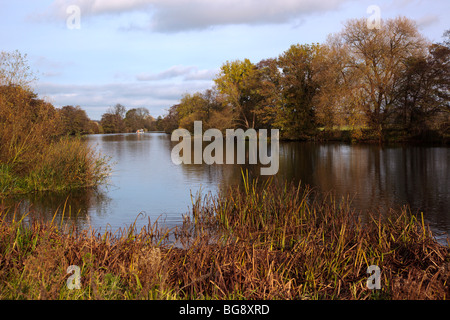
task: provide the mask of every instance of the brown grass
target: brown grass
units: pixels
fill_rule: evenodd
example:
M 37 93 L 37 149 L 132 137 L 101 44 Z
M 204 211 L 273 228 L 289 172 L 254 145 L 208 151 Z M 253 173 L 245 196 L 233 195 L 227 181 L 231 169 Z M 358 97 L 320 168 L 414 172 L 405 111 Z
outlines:
M 22 222 L 3 221 L 0 225 L 0 298 L 17 299 L 286 299 L 449 299 L 450 248 L 437 243 L 421 217 L 414 216 L 406 209 L 383 216 L 372 214 L 364 222 L 360 215 L 350 210 L 347 201 L 338 202 L 331 197 L 319 197 L 310 189 L 286 185 L 268 184 L 262 190 L 247 181 L 241 189 L 231 188 L 217 196 L 209 195 L 195 200 L 191 214 L 181 227 L 169 230 L 153 222 L 137 232 L 133 226 L 114 233 L 97 234 L 94 230 L 80 231 L 37 222 L 26 225 Z M 65 284 L 69 276 L 66 272 L 69 265 L 78 265 L 81 271 L 81 290 L 69 290 Z M 367 289 L 367 267 L 374 264 L 381 268 L 381 290 Z
M 107 158 L 101 156 L 80 140 L 63 136 L 63 124 L 60 113 L 50 104 L 38 98 L 36 94 L 28 89 L 17 86 L 11 85 L 9 86 L 0 86 L 0 196 L 29 192 L 70 190 L 100 185 L 106 178 L 110 171 Z

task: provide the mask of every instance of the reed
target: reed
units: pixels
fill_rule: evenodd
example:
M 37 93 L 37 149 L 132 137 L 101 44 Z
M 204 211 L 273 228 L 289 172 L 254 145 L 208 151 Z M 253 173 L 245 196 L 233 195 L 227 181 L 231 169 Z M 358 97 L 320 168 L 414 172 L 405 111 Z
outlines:
M 243 186 L 226 189 L 217 195 L 210 194 L 193 197 L 192 211 L 185 217 L 183 225 L 169 230 L 157 221 L 151 222 L 139 231 L 133 225 L 113 233 L 108 231 L 101 234 L 93 230 L 82 230 L 43 222 L 6 219 L 4 215 L 0 224 L 0 298 L 15 299 L 292 299 L 449 299 L 450 247 L 438 244 L 421 216 L 414 215 L 406 207 L 399 211 L 392 210 L 387 214 L 373 213 L 363 216 L 351 209 L 348 199 L 337 199 L 330 194 L 324 195 L 308 187 L 276 183 L 251 181 L 245 173 Z M 369 265 L 378 265 L 381 270 L 381 290 L 370 290 L 366 285 L 368 275 L 366 271 Z M 81 271 L 81 289 L 69 290 L 65 284 L 69 276 L 66 272 L 68 265 L 78 265 Z
M 111 170 L 108 163 L 109 159 L 98 154 L 79 138 L 64 137 L 60 113 L 50 104 L 37 98 L 37 95 L 28 89 L 18 86 L 11 85 L 9 86 L 0 86 L 0 196 L 8 196 L 13 194 L 46 191 L 53 191 L 70 190 L 94 186 L 103 183 Z
M 377 297 L 390 298 L 448 298 L 448 282 L 450 267 L 449 249 L 436 243 L 430 230 L 425 224 L 422 217 L 418 218 L 405 207 L 398 211 L 391 210 L 385 215 L 369 213 L 365 220 L 360 213 L 351 209 L 349 199 L 337 199 L 331 194 L 323 195 L 310 188 L 285 184 L 266 182 L 261 188 L 256 181 L 251 182 L 245 175 L 242 188 L 231 188 L 217 197 L 205 197 L 202 204 L 195 206 L 193 213 L 196 227 L 204 225 L 220 234 L 225 243 L 232 242 L 235 246 L 254 250 L 250 257 L 254 258 L 255 250 L 262 250 L 266 258 L 275 252 L 278 259 L 271 258 L 271 265 L 265 267 L 265 274 L 274 277 L 273 268 L 279 277 L 272 291 L 251 295 L 260 298 L 274 298 L 367 299 L 372 297 L 373 292 L 366 287 L 367 266 L 378 265 L 383 271 L 382 289 L 377 292 Z M 411 285 L 415 288 L 406 296 L 400 293 L 402 287 Z M 252 287 L 250 279 L 241 289 Z M 290 288 L 286 292 L 279 288 Z

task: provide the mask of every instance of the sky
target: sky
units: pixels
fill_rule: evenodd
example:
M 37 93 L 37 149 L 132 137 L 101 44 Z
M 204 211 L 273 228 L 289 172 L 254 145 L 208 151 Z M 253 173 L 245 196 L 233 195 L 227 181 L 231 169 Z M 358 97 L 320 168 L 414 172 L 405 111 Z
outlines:
M 71 105 L 82 107 L 92 120 L 100 120 L 102 114 L 117 103 L 124 105 L 127 109 L 145 107 L 153 117 L 163 116 L 171 106 L 179 102 L 183 94 L 206 90 L 214 85 L 213 80 L 224 62 L 247 58 L 254 63 L 267 58 L 276 58 L 294 44 L 324 43 L 328 35 L 341 31 L 346 20 L 354 18 L 368 18 L 375 13 L 367 9 L 372 5 L 378 6 L 381 19 L 404 16 L 415 20 L 421 33 L 431 42 L 441 42 L 443 32 L 450 28 L 448 16 L 450 12 L 450 0 L 395 0 L 391 1 L 363 0 L 193 0 L 188 1 L 176 0 L 0 0 L 0 50 L 9 52 L 17 50 L 26 55 L 30 66 L 37 76 L 33 88 L 40 98 L 50 102 L 56 107 Z

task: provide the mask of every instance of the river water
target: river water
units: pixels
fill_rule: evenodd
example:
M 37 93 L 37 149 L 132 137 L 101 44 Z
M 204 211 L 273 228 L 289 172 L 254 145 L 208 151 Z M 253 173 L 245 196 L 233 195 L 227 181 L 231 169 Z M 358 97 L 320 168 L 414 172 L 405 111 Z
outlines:
M 176 143 L 170 141 L 170 135 L 161 133 L 92 135 L 86 137 L 87 142 L 104 155 L 111 157 L 113 171 L 108 184 L 95 191 L 85 191 L 59 195 L 32 195 L 14 199 L 14 203 L 20 211 L 58 221 L 70 221 L 81 227 L 91 226 L 96 229 L 113 231 L 135 224 L 138 228 L 156 220 L 170 227 L 181 223 L 183 214 L 187 213 L 191 205 L 191 195 L 195 195 L 198 191 L 215 193 L 221 187 L 239 184 L 241 180 L 241 168 L 248 169 L 251 176 L 257 176 L 260 171 L 259 165 L 174 164 L 171 159 L 171 151 Z M 410 206 L 412 212 L 417 213 L 423 212 L 426 221 L 436 233 L 439 240 L 443 241 L 450 232 L 450 148 L 441 146 L 424 146 L 402 145 L 388 146 L 335 143 L 289 142 L 280 142 L 279 170 L 276 176 L 278 180 L 300 182 L 326 192 L 331 191 L 338 196 L 350 197 L 354 208 L 363 212 L 367 210 L 383 210 L 389 207 Z

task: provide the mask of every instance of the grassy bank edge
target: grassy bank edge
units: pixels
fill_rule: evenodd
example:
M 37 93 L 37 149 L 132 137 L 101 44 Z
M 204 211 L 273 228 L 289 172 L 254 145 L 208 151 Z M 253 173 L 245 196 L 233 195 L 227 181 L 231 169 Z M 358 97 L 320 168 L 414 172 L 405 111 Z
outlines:
M 36 221 L 27 223 L 23 220 L 8 221 L 3 214 L 0 226 L 0 299 L 359 299 L 449 299 L 450 248 L 437 243 L 422 217 L 411 214 L 407 208 L 385 215 L 371 214 L 364 220 L 352 210 L 344 199 L 336 199 L 329 195 L 316 197 L 315 191 L 306 187 L 268 183 L 261 189 L 244 178 L 244 187 L 230 188 L 217 196 L 199 194 L 182 226 L 169 230 L 156 221 L 137 231 L 133 226 L 114 232 L 98 233 L 94 230 L 84 230 Z M 381 270 L 381 290 L 367 289 L 368 265 L 378 265 Z M 71 275 L 66 269 L 73 264 L 80 268 L 81 289 L 69 290 L 67 283 Z

